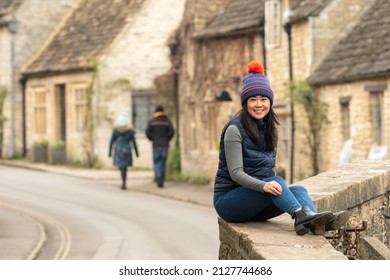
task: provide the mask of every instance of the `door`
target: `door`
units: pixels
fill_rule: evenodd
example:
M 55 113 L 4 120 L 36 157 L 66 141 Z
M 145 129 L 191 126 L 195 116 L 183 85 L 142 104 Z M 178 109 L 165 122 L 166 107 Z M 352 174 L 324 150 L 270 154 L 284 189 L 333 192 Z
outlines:
M 66 99 L 66 95 L 65 84 L 59 84 L 55 86 L 56 100 L 56 114 L 57 126 L 56 131 L 57 139 L 60 141 L 66 142 Z

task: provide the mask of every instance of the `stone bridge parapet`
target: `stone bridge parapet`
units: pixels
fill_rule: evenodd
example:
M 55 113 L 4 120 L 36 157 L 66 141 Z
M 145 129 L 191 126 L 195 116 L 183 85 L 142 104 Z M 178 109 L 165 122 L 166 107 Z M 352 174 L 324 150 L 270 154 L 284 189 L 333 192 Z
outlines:
M 390 259 L 390 209 L 389 205 L 390 183 L 390 160 L 382 161 L 373 161 L 365 160 L 351 163 L 292 184 L 301 185 L 307 188 L 319 211 L 328 210 L 335 212 L 341 210 L 351 210 L 351 215 L 346 227 L 350 229 L 361 227 L 363 221 L 367 221 L 367 228 L 359 233 L 359 255 L 360 259 L 383 259 Z M 293 226 L 293 221 L 289 215 L 286 214 L 266 222 L 236 223 L 227 223 L 219 218 L 220 244 L 219 259 L 231 259 L 300 260 L 308 259 L 319 260 L 345 260 L 349 259 L 340 248 L 336 249 L 325 237 L 308 234 L 301 236 L 296 235 Z

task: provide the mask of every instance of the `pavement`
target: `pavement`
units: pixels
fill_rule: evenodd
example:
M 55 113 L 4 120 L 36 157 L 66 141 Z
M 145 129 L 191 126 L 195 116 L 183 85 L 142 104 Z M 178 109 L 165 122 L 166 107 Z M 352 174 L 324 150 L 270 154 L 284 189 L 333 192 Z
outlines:
M 45 240 L 45 233 L 42 227 L 37 221 L 33 219 L 17 206 L 8 204 L 0 200 L 0 260 L 32 260 L 38 252 Z M 178 181 L 171 181 L 165 182 L 164 188 L 158 188 L 153 181 L 153 175 L 152 171 L 139 171 L 129 168 L 127 182 L 127 191 L 134 191 L 182 201 L 208 207 L 212 207 L 213 188 L 212 185 L 201 185 Z M 11 166 L 30 169 L 70 176 L 95 180 L 106 180 L 114 182 L 118 182 L 118 191 L 120 191 L 120 172 L 116 169 L 89 169 L 39 163 L 32 163 L 20 160 L 0 160 L 0 165 Z M 116 187 L 115 183 L 112 187 Z

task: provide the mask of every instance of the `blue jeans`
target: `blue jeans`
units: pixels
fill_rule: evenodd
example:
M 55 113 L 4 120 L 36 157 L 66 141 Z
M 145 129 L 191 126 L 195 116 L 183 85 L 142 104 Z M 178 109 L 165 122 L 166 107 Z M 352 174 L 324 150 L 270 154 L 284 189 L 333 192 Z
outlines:
M 268 182 L 274 180 L 282 186 L 282 194 L 278 196 L 274 196 L 268 193 L 257 191 L 243 187 L 238 187 L 226 192 L 220 192 L 214 193 L 214 207 L 218 215 L 224 220 L 228 222 L 264 221 L 278 216 L 286 212 L 292 216 L 295 210 L 303 206 L 308 206 L 312 211 L 317 212 L 316 208 L 306 189 L 301 186 L 288 186 L 282 177 L 277 176 L 264 179 L 262 180 Z
M 164 179 L 165 178 L 166 164 L 168 152 L 168 147 L 153 147 L 153 157 L 154 173 L 156 178 L 160 178 Z

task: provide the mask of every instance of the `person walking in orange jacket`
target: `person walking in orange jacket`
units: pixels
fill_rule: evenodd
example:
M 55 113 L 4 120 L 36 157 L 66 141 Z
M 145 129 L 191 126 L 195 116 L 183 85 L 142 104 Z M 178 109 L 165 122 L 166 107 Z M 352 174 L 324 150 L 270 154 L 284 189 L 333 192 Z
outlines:
M 166 163 L 168 155 L 169 145 L 170 140 L 173 138 L 175 132 L 171 122 L 169 118 L 165 115 L 163 105 L 157 105 L 152 119 L 148 123 L 146 130 L 146 135 L 151 142 L 152 140 L 153 150 L 153 163 L 155 178 L 158 187 L 163 187 L 166 174 Z

